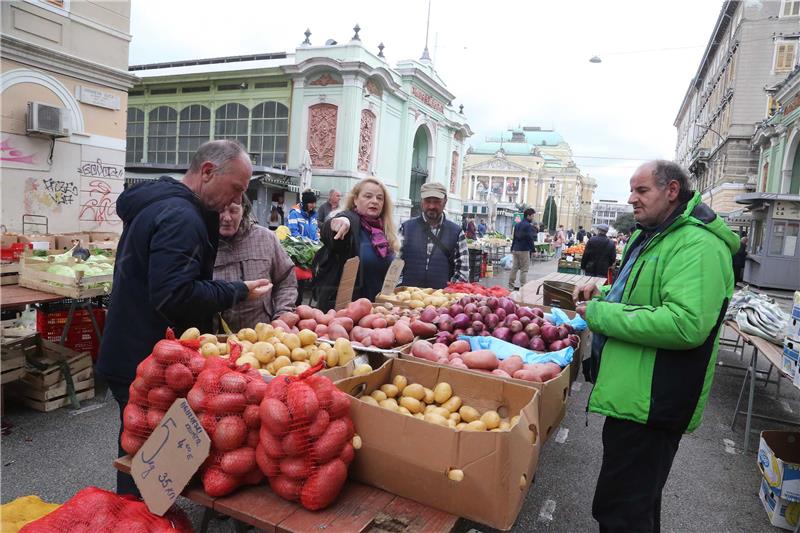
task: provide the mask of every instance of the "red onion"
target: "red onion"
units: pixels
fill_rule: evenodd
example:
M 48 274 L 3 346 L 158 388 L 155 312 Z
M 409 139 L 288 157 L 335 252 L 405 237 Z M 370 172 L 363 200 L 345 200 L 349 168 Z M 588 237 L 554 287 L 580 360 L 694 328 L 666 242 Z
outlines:
M 551 351 L 558 351 L 564 348 L 563 341 L 559 340 L 557 340 L 549 344 L 548 349 Z
M 520 318 L 524 317 L 533 318 L 535 317 L 532 310 L 528 307 L 521 306 L 517 308 L 516 313 Z
M 499 307 L 495 309 L 495 313 L 499 320 L 500 321 L 504 321 L 506 317 L 507 314 L 503 308 Z
M 515 303 L 511 299 L 503 297 L 499 299 L 499 306 L 505 310 L 507 314 L 515 313 L 517 307 Z
M 494 297 L 489 297 L 486 301 L 486 305 L 493 310 L 495 310 L 498 306 L 498 298 Z
M 527 335 L 524 331 L 519 331 L 513 335 L 511 342 L 516 345 L 523 347 L 527 347 L 530 341 L 529 337 Z
M 464 313 L 461 313 L 454 316 L 453 323 L 454 328 L 458 329 L 459 328 L 464 329 L 469 325 L 471 321 L 468 315 Z
M 502 340 L 509 341 L 511 340 L 512 334 L 511 330 L 505 327 L 498 327 L 493 330 L 492 335 L 493 336 Z
M 475 321 L 480 321 L 482 322 L 484 318 L 480 313 L 476 312 L 470 315 L 470 320 Z
M 539 352 L 544 352 L 546 349 L 545 344 L 541 337 L 537 336 L 532 338 L 529 343 L 528 346 L 529 349 Z
M 544 318 L 544 313 L 542 309 L 540 308 L 533 308 L 532 311 L 535 316 L 542 318 Z
M 463 312 L 467 314 L 471 314 L 477 312 L 478 306 L 474 303 L 470 302 L 472 303 L 465 304 Z
M 497 315 L 493 313 L 489 313 L 484 319 L 485 324 L 488 328 L 493 329 L 498 326 L 499 320 L 499 319 Z
M 449 313 L 450 315 L 455 317 L 455 316 L 464 312 L 464 309 L 462 305 L 456 304 L 452 304 L 449 309 Z
M 529 323 L 531 324 L 526 325 L 524 329 L 524 330 L 529 336 L 530 337 L 534 337 L 539 335 L 540 334 L 540 330 L 539 326 L 534 323 Z
M 522 324 L 519 320 L 512 320 L 508 326 L 511 331 L 515 334 L 520 332 L 522 331 L 524 326 Z
M 485 317 L 489 314 L 492 313 L 492 309 L 488 306 L 487 305 L 483 305 L 478 308 L 478 312 L 482 315 L 481 316 Z
M 458 336 L 465 334 L 464 333 L 464 329 L 458 328 L 453 331 L 453 335 L 457 340 Z
M 522 326 L 526 326 L 531 322 L 531 318 L 527 316 L 523 316 L 519 318 L 519 321 L 524 325 Z
M 531 321 L 536 324 L 536 325 L 540 327 L 544 325 L 545 322 L 543 318 L 539 317 L 536 318 Z
M 545 324 L 540 328 L 541 332 L 541 336 L 546 343 L 551 343 L 557 340 L 559 340 L 558 335 L 558 329 L 551 324 Z
M 465 329 L 464 334 L 468 336 L 474 336 L 475 334 L 475 330 L 471 327 L 469 327 Z
M 483 322 L 479 321 L 475 320 L 477 321 L 473 321 L 471 326 L 474 331 L 478 333 L 482 332 L 485 328 Z
M 575 334 L 571 334 L 568 336 L 568 340 L 573 348 L 578 348 L 579 344 L 579 336 Z
M 423 322 L 432 323 L 434 322 L 438 315 L 434 307 L 429 306 L 424 309 L 421 313 L 419 319 L 423 321 Z
M 561 324 L 563 325 L 558 326 L 558 333 L 559 339 L 563 340 L 567 338 L 569 334 L 569 332 L 565 325 Z
M 454 328 L 452 319 L 448 316 L 447 318 L 440 318 L 440 319 L 437 325 L 440 331 L 451 332 Z

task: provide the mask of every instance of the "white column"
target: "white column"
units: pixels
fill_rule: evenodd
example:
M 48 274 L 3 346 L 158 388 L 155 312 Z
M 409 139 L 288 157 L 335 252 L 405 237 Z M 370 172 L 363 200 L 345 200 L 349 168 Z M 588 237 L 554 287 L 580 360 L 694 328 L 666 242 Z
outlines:
M 520 203 L 526 203 L 527 199 L 528 178 L 527 177 L 523 177 L 522 176 L 521 181 L 522 182 L 520 188 L 522 201 L 521 199 Z
M 507 199 L 506 192 L 507 194 L 507 177 L 503 176 L 505 177 L 502 177 L 502 188 L 501 199 L 498 201 L 506 201 Z

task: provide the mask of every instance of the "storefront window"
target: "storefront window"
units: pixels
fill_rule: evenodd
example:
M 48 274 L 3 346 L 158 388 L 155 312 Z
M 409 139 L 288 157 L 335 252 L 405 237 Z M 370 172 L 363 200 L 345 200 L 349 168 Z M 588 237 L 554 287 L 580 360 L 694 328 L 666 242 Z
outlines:
M 150 111 L 149 115 L 148 132 L 148 162 L 160 164 L 175 164 L 176 160 L 177 125 L 178 114 L 176 110 L 167 106 L 160 106 Z
M 144 132 L 144 123 L 145 115 L 143 110 L 132 107 L 128 108 L 126 158 L 126 163 L 139 163 L 143 160 Z
M 287 159 L 288 119 L 288 107 L 278 102 L 270 101 L 256 105 L 252 112 L 252 127 L 250 151 L 256 155 L 256 164 L 278 168 L 285 166 Z
M 249 110 L 243 105 L 236 103 L 231 103 L 221 106 L 216 110 L 215 133 L 214 137 L 218 140 L 223 139 L 234 140 L 240 142 L 244 147 L 248 147 L 248 128 Z
M 760 220 L 755 220 L 753 227 L 752 238 L 750 241 L 750 248 L 749 253 L 756 255 L 761 255 L 764 238 L 764 230 L 765 228 L 764 221 Z
M 800 223 L 792 222 L 782 222 L 774 221 L 773 226 L 772 237 L 770 242 L 769 253 L 771 255 L 794 256 L 797 242 L 798 232 L 800 229 Z
M 210 108 L 197 104 L 185 107 L 180 113 L 179 119 L 178 156 L 178 164 L 188 164 L 192 156 L 199 147 L 205 142 L 209 140 L 210 134 Z

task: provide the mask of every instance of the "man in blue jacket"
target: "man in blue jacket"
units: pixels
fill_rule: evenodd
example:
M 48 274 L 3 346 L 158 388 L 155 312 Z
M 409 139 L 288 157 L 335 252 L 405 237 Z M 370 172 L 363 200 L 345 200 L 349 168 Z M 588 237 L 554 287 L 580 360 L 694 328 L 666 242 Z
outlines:
M 311 240 L 315 242 L 319 241 L 318 222 L 317 218 L 316 205 L 317 198 L 314 192 L 310 190 L 306 190 L 301 195 L 301 203 L 290 210 L 288 217 L 287 225 L 290 230 L 293 237 L 303 237 Z
M 234 200 L 240 200 L 249 183 L 252 171 L 250 160 L 241 145 L 232 141 L 212 141 L 202 145 L 193 156 L 189 169 L 181 182 L 165 176 L 151 182 L 138 184 L 124 191 L 116 201 L 117 212 L 123 222 L 123 231 L 119 242 L 110 304 L 96 369 L 99 374 L 105 377 L 122 413 L 128 401 L 129 386 L 134 381 L 137 365 L 149 355 L 157 341 L 164 338 L 167 327 L 173 327 L 177 336 L 192 325 L 204 332 L 211 332 L 213 315 L 243 300 L 263 298 L 272 288 L 268 280 L 236 282 L 213 280 L 213 271 L 219 235 L 219 212 Z M 118 473 L 117 492 L 121 494 L 139 494 L 130 475 Z M 119 447 L 120 457 L 126 453 Z
M 534 244 L 536 235 L 532 223 L 536 211 L 532 208 L 527 208 L 523 213 L 523 219 L 513 227 L 512 251 L 513 261 L 508 284 L 510 291 L 516 290 L 515 284 L 517 275 L 520 271 L 520 288 L 526 284 L 530 261 L 530 255 L 534 248 Z

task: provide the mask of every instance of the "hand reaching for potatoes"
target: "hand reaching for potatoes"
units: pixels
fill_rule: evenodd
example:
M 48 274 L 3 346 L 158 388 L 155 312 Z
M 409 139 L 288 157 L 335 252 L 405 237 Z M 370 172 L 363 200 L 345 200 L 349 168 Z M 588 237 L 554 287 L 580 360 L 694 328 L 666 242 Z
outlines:
M 262 298 L 271 292 L 273 285 L 268 279 L 259 279 L 258 280 L 246 281 L 244 282 L 247 287 L 249 292 L 247 300 L 257 300 Z
M 348 218 L 344 217 L 337 217 L 331 220 L 331 229 L 334 233 L 334 240 L 342 240 L 346 236 L 350 229 L 350 222 Z

